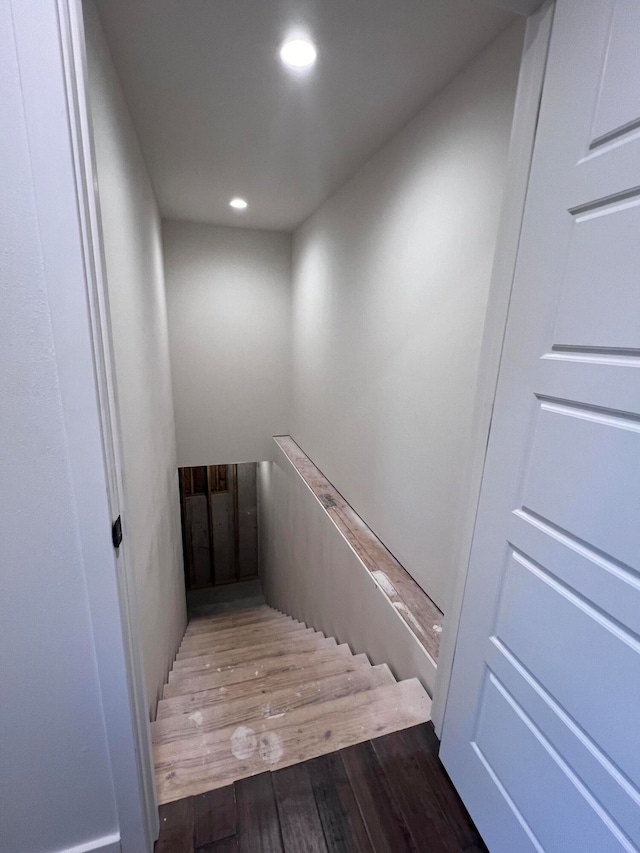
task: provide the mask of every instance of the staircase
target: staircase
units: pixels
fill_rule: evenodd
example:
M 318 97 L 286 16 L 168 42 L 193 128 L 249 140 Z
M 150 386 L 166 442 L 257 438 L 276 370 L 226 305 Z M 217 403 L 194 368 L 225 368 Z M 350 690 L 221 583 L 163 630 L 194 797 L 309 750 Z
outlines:
M 189 624 L 159 705 L 156 722 L 151 724 L 157 789 L 160 804 L 203 793 L 268 770 L 273 771 L 429 720 L 431 701 L 416 678 L 397 683 L 387 665 L 372 666 L 365 654 L 353 655 L 347 647 L 265 605 L 192 620 Z

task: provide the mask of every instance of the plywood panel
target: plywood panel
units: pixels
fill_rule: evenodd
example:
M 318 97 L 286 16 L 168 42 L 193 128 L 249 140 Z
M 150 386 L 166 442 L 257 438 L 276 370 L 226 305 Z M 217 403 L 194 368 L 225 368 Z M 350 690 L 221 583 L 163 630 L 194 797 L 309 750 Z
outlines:
M 253 463 L 243 463 L 237 465 L 237 489 L 238 493 L 237 512 L 238 540 L 238 568 L 240 580 L 258 576 L 257 503 L 257 465 Z

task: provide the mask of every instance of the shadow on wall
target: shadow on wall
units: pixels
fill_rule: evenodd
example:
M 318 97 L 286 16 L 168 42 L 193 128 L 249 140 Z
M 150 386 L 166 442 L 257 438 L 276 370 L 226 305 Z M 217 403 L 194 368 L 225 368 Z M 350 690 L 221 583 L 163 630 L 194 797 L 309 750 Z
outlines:
M 258 578 L 257 486 L 257 462 L 179 468 L 179 473 L 185 581 L 187 591 L 199 590 Z

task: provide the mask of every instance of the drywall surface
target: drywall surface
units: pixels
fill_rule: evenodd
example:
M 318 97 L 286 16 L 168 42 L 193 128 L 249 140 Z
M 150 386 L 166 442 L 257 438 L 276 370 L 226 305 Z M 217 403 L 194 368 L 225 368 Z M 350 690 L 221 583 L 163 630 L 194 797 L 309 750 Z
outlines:
M 124 535 L 130 539 L 129 551 L 136 582 L 148 704 L 152 715 L 186 625 L 178 482 L 160 222 L 157 206 L 134 130 L 93 4 L 85 3 L 90 105 L 94 132 L 122 445 L 124 474 Z
M 163 234 L 179 467 L 259 461 L 269 457 L 272 436 L 289 431 L 290 351 L 290 236 L 283 233 L 223 227 L 165 220 Z
M 0 522 L 2 592 L 0 602 L 2 695 L 0 714 L 2 737 L 0 784 L 0 849 L 14 853 L 43 853 L 93 842 L 106 852 L 118 849 L 118 828 L 97 667 L 71 462 L 50 304 L 68 320 L 67 337 L 76 332 L 76 342 L 89 329 L 82 281 L 65 280 L 65 293 L 71 304 L 65 308 L 50 290 L 43 255 L 22 96 L 23 81 L 19 69 L 10 1 L 0 0 L 0 158 L 3 173 L 0 212 Z M 41 35 L 55 38 L 57 23 L 53 6 L 31 28 L 34 44 Z M 96 409 L 95 387 L 75 387 L 76 401 L 89 402 Z M 81 331 L 71 320 L 78 305 L 85 325 Z M 49 79 L 39 80 L 43 99 L 50 96 Z M 92 521 L 108 532 L 108 513 Z M 36 15 L 33 7 L 19 14 Z
M 348 643 L 355 654 L 366 653 L 373 664 L 388 663 L 396 678 L 418 677 L 432 696 L 436 671 L 435 664 L 391 604 L 283 451 L 273 442 L 271 459 L 260 463 L 258 467 L 260 550 L 260 572 L 267 603 L 283 612 L 336 639 L 338 643 Z
M 469 433 L 486 305 L 502 194 L 523 33 L 520 22 L 505 32 L 295 233 L 293 244 L 293 407 L 291 435 L 442 610 L 447 611 L 452 588 L 464 472 L 470 447 Z

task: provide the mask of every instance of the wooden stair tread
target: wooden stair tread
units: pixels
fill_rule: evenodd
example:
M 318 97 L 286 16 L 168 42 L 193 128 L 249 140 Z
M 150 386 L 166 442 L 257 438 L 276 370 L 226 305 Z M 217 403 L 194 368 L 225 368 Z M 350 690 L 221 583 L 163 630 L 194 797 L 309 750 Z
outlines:
M 253 616 L 257 614 L 274 612 L 281 613 L 277 609 L 265 604 L 260 604 L 249 607 L 244 607 L 211 614 L 192 617 L 189 621 L 187 629 L 196 629 L 204 625 L 220 623 L 232 619 L 236 619 L 242 617 Z
M 158 705 L 157 720 L 178 714 L 187 714 L 241 697 L 262 696 L 271 692 L 286 688 L 295 692 L 299 685 L 316 681 L 336 675 L 347 676 L 362 669 L 368 670 L 372 668 L 365 654 L 351 656 L 339 656 L 322 663 L 317 663 L 312 666 L 304 666 L 297 670 L 287 670 L 233 685 L 218 687 L 168 698 L 161 699 Z
M 308 653 L 292 654 L 262 659 L 250 664 L 243 664 L 228 670 L 204 675 L 196 675 L 171 681 L 164 686 L 163 699 L 178 695 L 259 678 L 269 674 L 289 670 L 294 670 L 306 665 L 310 666 L 337 656 L 351 653 L 349 647 L 345 644 L 333 648 L 316 650 Z
M 254 635 L 250 641 L 243 637 L 239 640 L 230 638 L 218 643 L 218 638 L 212 639 L 211 644 L 177 654 L 175 663 L 180 663 L 206 656 L 237 650 L 241 651 L 250 648 L 256 649 L 268 643 L 281 641 L 288 637 L 297 642 L 300 638 L 316 635 L 324 637 L 321 632 L 317 632 L 312 628 L 301 627 L 298 631 L 281 633 L 276 632 L 259 635 Z
M 236 665 L 265 658 L 313 649 L 327 648 L 336 646 L 335 638 L 326 638 L 320 633 L 309 633 L 300 631 L 301 636 L 295 634 L 283 639 L 278 639 L 271 642 L 222 651 L 211 650 L 209 654 L 196 656 L 184 659 L 176 660 L 172 673 L 178 675 L 182 675 L 186 672 L 206 671 L 229 665 Z
M 185 633 L 181 645 L 210 641 L 217 636 L 228 636 L 234 633 L 242 633 L 246 634 L 255 631 L 276 629 L 280 626 L 285 626 L 295 624 L 303 624 L 283 615 L 275 616 L 236 625 L 225 625 L 218 628 L 213 628 L 209 630 L 192 633 Z
M 292 620 L 286 620 L 282 622 L 256 627 L 245 627 L 226 630 L 219 633 L 184 639 L 180 647 L 180 652 L 191 651 L 214 645 L 218 647 L 230 640 L 238 645 L 245 644 L 253 639 L 259 640 L 273 634 L 279 635 L 306 629 L 307 626 L 303 623 Z
M 204 622 L 197 626 L 193 626 L 189 625 L 185 633 L 185 637 L 192 637 L 223 630 L 259 624 L 264 624 L 275 621 L 287 620 L 291 618 L 277 611 L 269 608 L 258 613 L 251 612 L 243 616 L 228 616 L 215 622 Z
M 341 673 L 316 680 L 304 681 L 297 685 L 295 691 L 291 686 L 236 698 L 229 695 L 226 700 L 190 713 L 179 713 L 164 717 L 151 724 L 153 743 L 167 743 L 184 737 L 211 731 L 234 724 L 247 723 L 252 720 L 286 713 L 296 708 L 373 689 L 382 686 L 395 683 L 395 679 L 386 664 L 374 667 L 359 668 L 348 674 Z
M 430 718 L 431 701 L 417 679 L 410 680 L 299 708 L 282 715 L 255 721 L 253 726 L 231 726 L 167 743 L 154 745 L 154 754 L 159 803 L 164 803 L 228 785 L 237 780 L 269 770 L 275 770 L 367 740 L 425 722 Z

